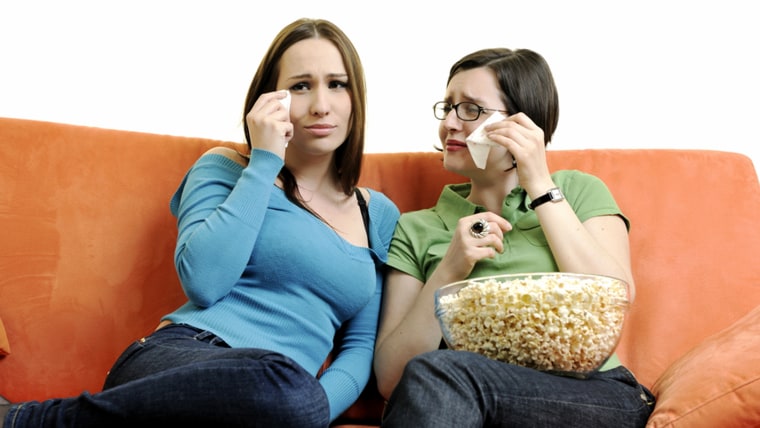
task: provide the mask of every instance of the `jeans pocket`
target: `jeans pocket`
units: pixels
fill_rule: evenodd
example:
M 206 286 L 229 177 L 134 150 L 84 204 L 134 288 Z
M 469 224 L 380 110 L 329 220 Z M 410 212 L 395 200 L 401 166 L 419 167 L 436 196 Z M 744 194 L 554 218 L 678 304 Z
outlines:
M 117 359 L 107 373 L 103 388 L 104 390 L 118 385 L 119 383 L 114 380 L 118 378 L 119 370 L 135 355 L 139 352 L 144 349 L 146 344 L 150 340 L 146 336 L 135 341 L 127 347 Z
M 627 368 L 623 366 L 620 366 L 609 371 L 614 372 L 613 377 L 615 379 L 630 385 L 638 389 L 639 396 L 644 403 L 651 409 L 654 407 L 655 401 L 654 395 L 644 386 L 640 384 L 633 373 Z

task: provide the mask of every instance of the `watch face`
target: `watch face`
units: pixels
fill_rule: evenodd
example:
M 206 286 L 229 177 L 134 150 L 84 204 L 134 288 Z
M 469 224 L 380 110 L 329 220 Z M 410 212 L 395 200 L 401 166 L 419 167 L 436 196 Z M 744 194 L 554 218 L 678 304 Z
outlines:
M 560 189 L 556 188 L 550 191 L 551 199 L 552 200 L 562 199 L 563 198 L 563 194 L 561 193 Z

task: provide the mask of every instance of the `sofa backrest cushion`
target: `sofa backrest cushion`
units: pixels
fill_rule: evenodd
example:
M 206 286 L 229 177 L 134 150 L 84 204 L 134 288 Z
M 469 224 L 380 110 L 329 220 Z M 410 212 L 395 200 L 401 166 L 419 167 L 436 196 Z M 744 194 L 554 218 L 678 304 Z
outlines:
M 169 199 L 191 164 L 205 151 L 216 145 L 236 146 L 229 142 L 103 129 L 43 122 L 0 118 L 0 311 L 13 352 L 0 361 L 0 394 L 14 401 L 64 396 L 99 390 L 108 369 L 129 342 L 153 331 L 160 317 L 184 301 L 173 264 L 176 224 L 168 209 Z M 619 349 L 619 356 L 646 385 L 651 385 L 670 364 L 705 338 L 732 323 L 760 302 L 760 274 L 754 261 L 760 250 L 760 233 L 755 216 L 760 210 L 760 191 L 755 171 L 749 158 L 740 154 L 698 150 L 558 150 L 550 146 L 548 157 L 552 169 L 580 169 L 603 178 L 632 224 L 630 239 L 637 293 Z M 386 193 L 404 211 L 433 206 L 444 183 L 464 180 L 443 170 L 440 152 L 423 153 L 374 153 L 366 155 L 360 183 Z
M 0 317 L 0 358 L 10 353 L 10 347 L 4 325 Z

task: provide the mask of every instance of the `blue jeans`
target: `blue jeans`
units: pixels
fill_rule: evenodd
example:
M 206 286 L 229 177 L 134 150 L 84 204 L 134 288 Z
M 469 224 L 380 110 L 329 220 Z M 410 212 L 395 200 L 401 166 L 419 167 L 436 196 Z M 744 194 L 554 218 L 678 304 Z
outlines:
M 290 359 L 280 354 L 258 349 L 235 349 L 213 334 L 184 325 L 169 325 L 132 344 L 118 359 L 107 377 L 103 391 L 95 394 L 83 393 L 77 397 L 15 404 L 5 419 L 5 428 L 36 427 L 169 427 L 327 427 L 329 423 L 329 405 L 324 391 L 316 378 Z
M 623 367 L 597 373 L 588 379 L 579 379 L 554 375 L 489 359 L 473 352 L 438 350 L 419 355 L 409 362 L 387 405 L 382 423 L 382 427 L 455 427 L 459 428 L 476 427 L 595 427 L 644 427 L 654 405 L 654 397 L 648 390 L 639 384 L 631 373 Z

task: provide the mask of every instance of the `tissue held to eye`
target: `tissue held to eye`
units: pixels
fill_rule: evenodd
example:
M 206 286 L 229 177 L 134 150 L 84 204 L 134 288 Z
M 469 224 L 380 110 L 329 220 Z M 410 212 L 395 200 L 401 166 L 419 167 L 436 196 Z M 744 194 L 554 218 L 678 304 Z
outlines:
M 291 102 L 291 94 L 289 90 L 284 90 L 286 97 L 280 101 L 284 108 L 289 111 Z
M 470 153 L 476 166 L 481 169 L 485 168 L 490 149 L 493 146 L 498 145 L 488 138 L 484 128 L 492 123 L 500 121 L 507 117 L 501 113 L 497 111 L 492 114 L 465 139 Z

